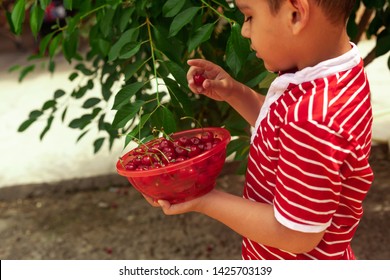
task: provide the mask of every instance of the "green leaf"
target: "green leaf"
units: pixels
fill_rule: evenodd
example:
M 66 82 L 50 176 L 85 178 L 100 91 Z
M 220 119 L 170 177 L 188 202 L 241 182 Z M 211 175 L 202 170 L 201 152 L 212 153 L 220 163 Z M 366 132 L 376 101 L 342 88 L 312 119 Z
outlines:
M 144 85 L 144 83 L 140 82 L 135 82 L 135 83 L 128 85 L 124 87 L 116 94 L 114 102 L 112 109 L 117 110 L 121 108 L 126 102 L 130 102 L 130 98 L 134 96 Z
M 68 10 L 72 10 L 73 8 L 73 1 L 71 0 L 63 0 L 63 4 L 65 9 Z
M 112 44 L 108 41 L 101 38 L 98 38 L 97 43 L 98 47 L 100 51 L 103 55 L 103 56 L 107 56 L 109 52 L 111 45 Z
M 166 1 L 162 8 L 163 15 L 166 17 L 173 17 L 177 15 L 183 7 L 186 1 L 180 0 L 170 0 Z
M 35 65 L 30 65 L 25 67 L 24 67 L 20 73 L 19 78 L 19 82 L 20 82 L 26 77 L 28 73 L 32 72 L 35 68 Z
M 29 126 L 37 120 L 36 118 L 30 118 L 28 119 L 21 124 L 18 129 L 18 132 L 22 132 L 26 130 Z
M 388 61 L 388 67 L 390 71 L 390 55 Z
M 46 101 L 42 107 L 42 111 L 43 111 L 47 110 L 56 106 L 57 102 L 54 100 L 49 100 L 47 101 Z
M 35 110 L 31 111 L 29 115 L 29 119 L 36 119 L 43 115 L 43 112 L 39 110 Z
M 71 128 L 78 129 L 83 129 L 89 124 L 90 124 L 93 118 L 92 114 L 86 114 L 78 118 L 74 119 L 69 123 L 69 127 Z
M 172 103 L 175 104 L 179 103 L 179 107 L 178 105 L 177 107 L 182 109 L 185 115 L 189 116 L 193 116 L 193 105 L 187 93 L 181 89 L 177 83 L 173 80 L 169 78 L 164 78 L 164 82 L 167 87 L 168 88 Z
M 244 160 L 248 157 L 247 156 L 249 149 L 249 139 L 247 139 L 240 137 L 241 138 L 234 139 L 230 141 L 227 147 L 227 151 L 226 152 L 227 156 L 231 155 L 231 154 L 235 153 L 234 159 L 237 160 Z
M 99 27 L 102 33 L 105 38 L 109 36 L 111 29 L 112 31 L 112 24 L 113 18 L 115 14 L 115 10 L 110 8 L 104 10 L 105 12 L 104 16 L 103 16 L 99 22 Z
M 95 140 L 93 144 L 94 146 L 94 153 L 96 154 L 101 148 L 104 142 L 105 138 L 99 138 Z
M 74 98 L 79 99 L 83 97 L 86 93 L 88 90 L 88 86 L 83 86 L 77 89 L 74 89 L 71 95 Z
M 154 42 L 158 50 L 159 50 L 165 54 L 169 59 L 174 61 L 179 63 L 182 59 L 181 55 L 184 49 L 183 44 L 184 43 L 176 38 L 177 37 L 168 38 L 168 31 L 164 29 L 164 26 L 155 26 L 155 28 L 153 28 L 154 38 L 155 36 L 155 42 Z M 174 48 L 171 46 L 175 46 Z
M 261 82 L 259 86 L 261 88 L 266 88 L 268 89 L 277 76 L 277 74 L 269 72 L 266 72 L 266 76 Z
M 65 120 L 65 118 L 67 114 L 68 107 L 65 107 L 65 108 L 61 116 L 61 121 L 64 122 Z
M 262 72 L 249 81 L 245 83 L 247 86 L 253 88 L 257 86 L 267 77 L 268 73 L 267 71 L 264 71 Z
M 196 31 L 193 37 L 190 38 L 188 45 L 188 52 L 191 52 L 202 43 L 210 39 L 211 36 L 214 29 L 214 23 L 210 23 L 202 26 L 198 29 Z
M 11 13 L 11 18 L 15 33 L 16 34 L 18 35 L 21 34 L 25 17 L 25 7 L 26 5 L 25 0 L 17 0 L 15 5 Z
M 48 6 L 51 1 L 52 0 L 39 0 L 40 5 L 42 10 L 45 10 L 47 6 Z
M 134 11 L 135 11 L 135 7 L 129 7 L 129 8 L 122 10 L 121 13 L 118 25 L 121 32 L 122 32 L 126 29 L 127 25 L 131 22 L 131 17 Z
M 87 99 L 84 103 L 82 107 L 86 109 L 93 107 L 98 104 L 101 100 L 100 98 L 90 98 L 88 99 Z
M 122 59 L 128 59 L 132 57 L 136 54 L 137 54 L 141 47 L 142 43 L 136 42 L 131 42 L 127 44 L 121 49 L 119 58 Z
M 30 19 L 30 26 L 32 33 L 33 34 L 36 39 L 38 34 L 38 33 L 41 28 L 43 22 L 44 16 L 44 10 L 43 10 L 38 6 L 34 3 L 32 6 L 31 10 Z
M 76 72 L 74 72 L 70 74 L 68 78 L 70 81 L 73 81 L 78 77 L 78 73 Z
M 70 35 L 65 37 L 62 43 L 63 54 L 68 62 L 71 63 L 72 60 L 76 55 L 79 42 L 79 35 L 78 30 L 74 30 Z
M 77 143 L 89 132 L 89 130 L 85 130 L 87 131 L 82 132 L 76 140 L 76 144 Z
M 132 119 L 138 114 L 141 108 L 145 103 L 146 102 L 142 100 L 138 100 L 133 103 L 122 106 L 117 112 L 111 125 L 115 128 L 121 128 L 123 127 Z
M 75 66 L 75 69 L 79 70 L 83 74 L 87 76 L 93 75 L 95 73 L 94 71 L 87 68 L 85 64 L 81 63 L 80 63 Z
M 175 118 L 172 112 L 164 106 L 160 106 L 154 113 L 151 117 L 151 119 L 152 125 L 160 129 L 163 128 L 165 132 L 169 134 L 175 132 L 177 130 Z
M 108 54 L 109 60 L 110 62 L 118 58 L 120 54 L 120 52 L 124 45 L 128 44 L 128 43 L 136 41 L 137 38 L 139 33 L 139 28 L 132 28 L 123 33 L 118 40 L 111 48 Z
M 53 117 L 52 115 L 48 118 L 47 123 L 45 127 L 41 133 L 40 136 L 40 140 L 42 140 L 46 134 L 50 129 L 53 121 L 54 119 L 54 115 Z
M 54 99 L 57 99 L 65 95 L 66 94 L 64 90 L 59 89 L 55 91 L 54 95 Z
M 241 27 L 238 23 L 234 23 L 232 27 L 231 34 L 229 37 L 226 50 L 226 63 L 233 72 L 236 76 L 240 71 L 248 56 L 250 52 L 250 46 L 248 40 L 244 39 L 241 35 Z
M 387 34 L 383 36 L 379 36 L 377 40 L 375 52 L 376 57 L 382 56 L 388 52 L 389 52 L 390 48 L 390 34 Z
M 52 37 L 53 37 L 54 33 L 49 33 L 49 34 L 42 38 L 39 46 L 40 54 L 39 52 L 40 56 L 44 56 L 46 52 L 47 46 L 48 46 L 50 42 Z
M 57 48 L 59 44 L 61 38 L 62 38 L 61 34 L 60 34 L 56 36 L 51 40 L 51 41 L 49 45 L 49 55 L 52 59 L 54 57 L 55 53 L 57 50 Z
M 168 69 L 178 83 L 185 88 L 188 89 L 188 83 L 186 75 L 187 75 L 186 71 L 183 68 L 183 67 L 171 61 L 167 61 L 163 63 Z
M 170 26 L 169 35 L 169 37 L 172 37 L 176 35 L 186 24 L 190 23 L 198 11 L 199 11 L 200 7 L 190 7 L 183 11 L 177 15 L 175 17 L 172 22 Z
M 134 141 L 134 139 L 140 139 L 140 133 L 144 126 L 150 118 L 151 116 L 151 114 L 143 114 L 141 117 L 141 118 L 138 125 L 128 134 L 127 134 L 125 139 L 124 148 L 132 141 Z
M 134 63 L 130 63 L 127 65 L 123 71 L 125 76 L 125 81 L 129 80 L 135 73 L 139 71 L 141 67 L 145 64 L 146 60 L 147 59 L 137 59 Z

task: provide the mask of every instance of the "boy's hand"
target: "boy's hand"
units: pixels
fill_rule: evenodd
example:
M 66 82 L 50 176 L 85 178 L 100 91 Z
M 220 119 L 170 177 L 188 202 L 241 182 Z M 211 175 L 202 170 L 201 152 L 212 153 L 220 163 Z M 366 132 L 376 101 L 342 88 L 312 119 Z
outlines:
M 200 203 L 207 194 L 204 194 L 206 195 L 188 201 L 176 204 L 172 204 L 165 200 L 156 200 L 148 196 L 144 195 L 143 195 L 147 202 L 154 207 L 161 207 L 164 214 L 169 215 L 175 215 L 180 214 L 197 211 L 199 207 Z
M 232 93 L 232 89 L 235 81 L 230 75 L 219 66 L 209 61 L 201 59 L 193 59 L 186 62 L 191 66 L 187 73 L 187 78 L 189 86 L 192 91 L 197 94 L 203 94 L 215 100 L 220 101 L 225 101 Z M 194 80 L 194 76 L 198 80 L 199 75 L 205 78 L 201 85 L 197 85 Z

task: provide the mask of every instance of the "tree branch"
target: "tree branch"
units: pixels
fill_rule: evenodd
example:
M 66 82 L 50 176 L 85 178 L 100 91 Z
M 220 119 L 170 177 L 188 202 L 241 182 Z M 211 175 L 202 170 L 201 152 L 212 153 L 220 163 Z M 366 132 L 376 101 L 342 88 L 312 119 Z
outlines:
M 362 15 L 358 24 L 358 33 L 354 39 L 353 42 L 356 44 L 360 41 L 366 29 L 375 10 L 374 9 L 370 9 L 366 8 L 365 9 Z

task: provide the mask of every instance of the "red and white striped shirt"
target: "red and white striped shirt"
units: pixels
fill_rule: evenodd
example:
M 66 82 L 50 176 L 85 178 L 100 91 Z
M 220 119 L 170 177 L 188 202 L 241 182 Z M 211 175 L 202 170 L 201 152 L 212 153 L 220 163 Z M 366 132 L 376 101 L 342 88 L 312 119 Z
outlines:
M 351 51 L 338 58 L 327 61 L 309 69 L 304 69 L 294 74 L 283 74 L 276 79 L 274 89 L 278 89 L 278 81 L 279 77 L 285 85 L 279 93 L 268 92 L 274 99 L 271 104 L 266 105 L 255 130 L 249 155 L 245 187 L 243 196 L 248 199 L 273 205 L 276 219 L 285 226 L 291 229 L 303 232 L 320 232 L 325 230 L 324 237 L 313 251 L 302 254 L 296 254 L 259 244 L 246 238 L 243 239 L 242 252 L 243 259 L 353 259 L 354 255 L 349 245 L 363 213 L 362 203 L 372 183 L 373 174 L 368 161 L 371 145 L 371 137 L 372 115 L 369 84 L 356 46 L 352 45 Z

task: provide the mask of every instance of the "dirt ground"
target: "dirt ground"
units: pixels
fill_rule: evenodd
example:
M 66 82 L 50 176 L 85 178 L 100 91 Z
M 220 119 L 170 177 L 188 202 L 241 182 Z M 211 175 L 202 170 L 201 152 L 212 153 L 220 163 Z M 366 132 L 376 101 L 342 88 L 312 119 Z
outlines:
M 136 260 L 140 259 L 157 260 L 170 259 L 197 260 L 202 259 L 219 260 L 240 259 L 241 237 L 220 223 L 195 213 L 176 216 L 166 216 L 156 209 L 149 206 L 140 195 L 126 181 L 114 174 L 86 180 L 73 180 L 50 185 L 36 185 L 15 187 L 0 189 L 0 259 L 92 259 L 129 259 Z M 372 188 L 365 201 L 365 213 L 352 244 L 358 258 L 370 260 L 390 259 L 390 163 L 387 148 L 383 146 L 374 149 L 371 161 L 376 178 Z M 240 194 L 244 180 L 242 176 L 228 175 L 230 170 L 225 170 L 218 182 L 218 187 L 230 192 Z

